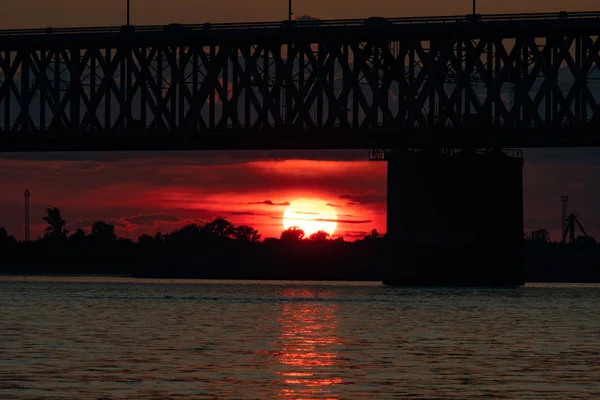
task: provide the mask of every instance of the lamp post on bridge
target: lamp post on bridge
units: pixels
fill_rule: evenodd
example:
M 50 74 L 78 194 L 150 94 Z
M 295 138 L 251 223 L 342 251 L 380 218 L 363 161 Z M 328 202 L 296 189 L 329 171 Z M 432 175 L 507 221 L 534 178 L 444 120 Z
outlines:
M 127 0 L 127 25 L 129 28 L 130 24 L 130 0 Z
M 293 14 L 292 9 L 292 0 L 289 0 L 289 10 L 288 17 L 289 23 L 290 21 L 291 23 Z
M 476 15 L 476 0 L 473 0 L 473 7 L 472 14 L 475 15 Z

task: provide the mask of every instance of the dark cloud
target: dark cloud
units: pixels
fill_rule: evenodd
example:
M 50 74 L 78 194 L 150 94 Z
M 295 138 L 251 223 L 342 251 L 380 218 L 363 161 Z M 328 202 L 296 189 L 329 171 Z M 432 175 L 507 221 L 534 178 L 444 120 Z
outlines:
M 118 228 L 122 228 L 128 230 L 131 228 L 131 224 L 130 224 L 123 220 L 108 218 L 110 219 L 100 220 L 102 221 L 113 225 Z M 89 226 L 93 226 L 93 222 L 92 224 Z
M 343 234 L 343 236 L 347 237 L 358 238 L 362 238 L 368 234 L 368 232 L 360 231 L 345 231 Z
M 234 216 L 269 216 L 272 214 L 252 211 L 237 211 L 229 213 Z
M 265 201 L 255 202 L 250 202 L 246 204 L 253 205 L 260 205 L 279 206 L 289 206 L 290 204 L 291 203 L 287 202 L 276 203 L 271 200 L 263 200 Z
M 341 207 L 341 205 L 331 204 L 333 203 L 328 203 L 325 205 L 332 207 L 337 208 Z
M 380 193 L 385 192 L 386 182 L 383 174 L 377 179 L 384 170 L 375 168 L 369 171 L 365 171 L 361 169 L 355 169 L 341 173 L 332 169 L 323 171 L 319 173 L 314 172 L 303 174 L 295 174 L 292 163 L 288 172 L 277 173 L 275 168 L 271 169 L 266 167 L 256 168 L 252 166 L 248 168 L 241 167 L 223 168 L 216 171 L 219 178 L 205 183 L 215 190 L 238 190 L 241 185 L 247 193 L 264 191 L 277 189 L 281 194 L 290 191 L 295 192 L 300 190 L 304 191 L 308 188 L 317 193 L 329 193 L 333 195 L 341 193 L 351 193 L 356 189 L 369 193 Z
M 206 222 L 215 218 L 220 215 L 227 214 L 227 210 L 216 211 L 209 209 L 201 209 L 175 208 L 171 210 L 181 216 L 187 219 L 201 220 Z
M 362 224 L 371 223 L 374 221 L 370 220 L 353 220 L 337 219 L 339 220 L 331 219 L 315 219 L 315 221 L 326 222 L 334 222 L 346 224 Z
M 89 232 L 94 223 L 101 221 L 113 225 L 117 228 L 120 228 L 125 230 L 129 230 L 130 224 L 123 219 L 110 217 L 106 218 L 91 218 L 77 219 L 72 222 L 67 221 L 67 228 L 73 232 L 77 229 L 82 229 L 85 231 Z
M 106 223 L 114 225 L 117 229 L 117 233 L 125 234 L 133 232 L 137 232 L 141 231 L 146 232 L 150 229 L 150 232 L 161 227 L 165 229 L 170 230 L 183 226 L 196 223 L 201 224 L 213 218 L 214 211 L 211 211 L 211 214 L 206 218 L 201 219 L 189 214 L 184 217 L 180 217 L 175 215 L 162 213 L 134 214 L 136 215 L 117 217 L 104 217 L 75 219 L 73 222 L 68 224 L 69 229 L 73 231 L 77 228 L 89 231 L 94 223 L 98 221 L 102 221 Z
M 299 221 L 304 221 L 327 222 L 334 222 L 348 224 L 360 224 L 371 223 L 374 221 L 370 220 L 352 220 L 340 219 L 336 219 L 314 218 L 316 219 L 308 218 L 293 218 L 290 220 Z M 283 217 L 281 216 L 271 216 L 272 219 L 283 219 Z
M 63 168 L 63 164 L 74 164 L 66 161 L 40 161 L 0 160 L 0 171 L 10 172 L 10 176 L 0 177 L 4 193 L 22 193 L 25 187 L 29 187 L 36 199 L 59 199 L 67 205 L 73 197 L 64 195 L 74 189 L 79 199 L 87 198 L 86 208 L 97 206 L 104 209 L 118 207 L 118 203 L 124 202 L 137 196 L 145 198 L 145 203 L 151 205 L 166 198 L 168 193 L 176 192 L 180 198 L 185 193 L 189 198 L 189 203 L 195 208 L 205 195 L 218 195 L 225 192 L 243 192 L 244 196 L 238 202 L 245 204 L 249 201 L 261 204 L 266 199 L 283 204 L 297 193 L 309 190 L 313 193 L 325 194 L 330 202 L 341 193 L 385 193 L 385 164 L 363 162 L 361 167 L 354 166 L 350 163 L 338 166 L 345 171 L 341 174 L 335 165 L 327 164 L 322 169 L 316 161 L 288 161 L 280 165 L 267 161 L 247 164 L 206 166 L 196 165 L 192 159 L 184 160 L 157 158 L 156 160 L 138 158 L 105 163 L 99 168 L 82 169 L 78 168 Z M 169 205 L 173 207 L 181 206 L 176 197 L 170 196 Z M 270 203 L 266 202 L 263 206 L 267 207 Z M 66 192 L 64 186 L 70 187 Z
M 368 204 L 385 203 L 387 200 L 387 195 L 383 194 L 376 194 L 356 195 L 347 194 L 343 195 L 339 195 L 340 199 L 349 200 L 349 203 L 353 205 L 360 204 Z
M 169 214 L 152 214 L 150 215 L 138 215 L 130 217 L 124 217 L 123 220 L 131 224 L 141 226 L 150 227 L 155 225 L 158 223 L 178 223 L 184 221 L 183 219 L 173 215 Z

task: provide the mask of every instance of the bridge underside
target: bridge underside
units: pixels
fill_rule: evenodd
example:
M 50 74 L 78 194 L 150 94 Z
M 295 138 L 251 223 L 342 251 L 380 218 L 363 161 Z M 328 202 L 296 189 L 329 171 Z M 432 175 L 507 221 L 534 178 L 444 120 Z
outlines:
M 44 31 L 0 31 L 0 151 L 198 149 L 376 148 L 389 147 L 510 147 L 597 146 L 600 124 L 600 13 L 541 14 L 348 21 L 328 21 L 237 25 L 63 29 Z
M 0 152 L 41 152 L 64 151 L 141 151 L 230 150 L 295 150 L 299 149 L 314 150 L 358 149 L 447 148 L 537 148 L 562 147 L 600 147 L 600 134 L 595 134 L 588 131 L 552 131 L 527 132 L 516 130 L 510 133 L 481 133 L 477 132 L 445 133 L 415 131 L 411 133 L 384 133 L 379 130 L 368 132 L 360 132 L 333 130 L 318 132 L 277 133 L 273 132 L 251 132 L 239 130 L 209 132 L 193 135 L 170 132 L 147 134 L 143 133 L 123 134 L 72 134 L 50 135 L 16 135 L 1 137 L 0 142 Z

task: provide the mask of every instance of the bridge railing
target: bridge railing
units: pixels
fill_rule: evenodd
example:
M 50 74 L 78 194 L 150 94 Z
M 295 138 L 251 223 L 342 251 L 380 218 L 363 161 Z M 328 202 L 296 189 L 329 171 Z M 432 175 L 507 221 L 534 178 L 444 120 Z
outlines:
M 385 18 L 379 18 L 375 20 L 383 26 L 388 25 L 444 24 L 470 23 L 477 22 L 499 22 L 580 19 L 600 19 L 600 12 L 596 11 L 570 12 L 504 14 L 468 15 L 413 17 Z M 365 26 L 369 18 L 363 19 L 312 20 L 304 21 L 294 21 L 291 25 L 286 21 L 254 22 L 223 23 L 183 24 L 172 24 L 192 31 L 221 31 L 242 30 L 279 29 L 283 27 L 306 28 L 327 28 L 358 27 Z M 48 28 L 34 29 L 20 29 L 0 30 L 0 36 L 26 36 L 55 34 L 60 35 L 83 34 L 114 34 L 128 29 L 139 33 L 152 32 L 161 32 L 170 26 L 135 26 L 127 27 L 123 26 L 101 27 Z

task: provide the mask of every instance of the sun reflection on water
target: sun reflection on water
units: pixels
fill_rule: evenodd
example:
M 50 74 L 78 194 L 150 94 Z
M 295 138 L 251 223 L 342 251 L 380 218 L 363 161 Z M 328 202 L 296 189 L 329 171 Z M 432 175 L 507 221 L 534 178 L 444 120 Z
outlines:
M 341 361 L 336 351 L 336 347 L 340 344 L 336 331 L 337 327 L 336 313 L 337 307 L 329 304 L 313 302 L 314 293 L 308 290 L 300 289 L 285 289 L 283 293 L 285 297 L 294 300 L 283 305 L 279 316 L 282 348 L 278 358 L 282 368 L 278 373 L 282 379 L 282 388 L 279 394 L 279 398 L 310 399 L 338 399 L 333 387 L 342 383 L 342 379 L 336 375 L 337 369 L 337 364 Z M 306 302 L 296 300 L 305 298 Z

